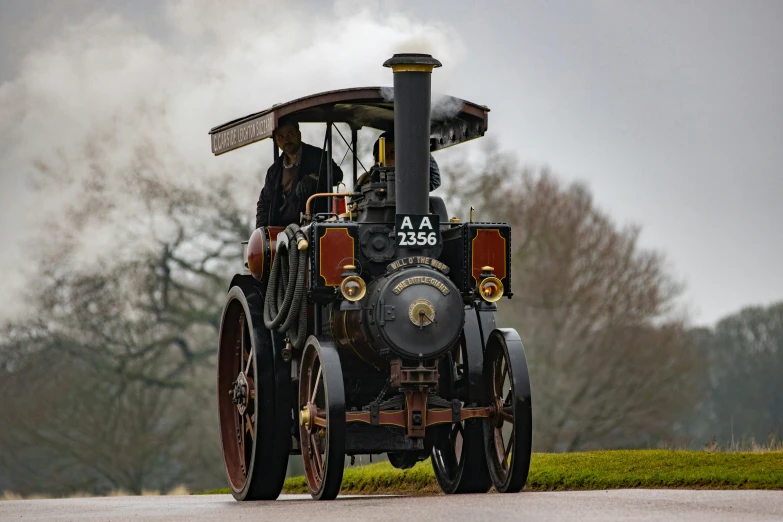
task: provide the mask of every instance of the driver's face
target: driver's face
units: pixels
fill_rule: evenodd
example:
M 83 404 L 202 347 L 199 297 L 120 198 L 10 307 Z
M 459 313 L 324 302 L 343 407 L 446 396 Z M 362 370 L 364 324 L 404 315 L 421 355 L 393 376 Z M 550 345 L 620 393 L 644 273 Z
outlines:
M 286 153 L 292 155 L 296 153 L 301 145 L 301 131 L 290 125 L 285 125 L 287 126 L 279 127 L 275 132 L 275 141 L 278 147 Z

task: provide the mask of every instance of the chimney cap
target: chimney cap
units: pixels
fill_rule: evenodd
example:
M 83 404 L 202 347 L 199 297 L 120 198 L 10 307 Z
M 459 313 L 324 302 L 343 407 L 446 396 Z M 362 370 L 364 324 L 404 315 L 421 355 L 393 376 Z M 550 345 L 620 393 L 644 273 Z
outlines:
M 421 65 L 433 67 L 441 67 L 442 63 L 428 54 L 410 53 L 402 53 L 400 54 L 394 54 L 393 57 L 385 61 L 383 65 L 385 67 L 392 67 L 400 65 Z

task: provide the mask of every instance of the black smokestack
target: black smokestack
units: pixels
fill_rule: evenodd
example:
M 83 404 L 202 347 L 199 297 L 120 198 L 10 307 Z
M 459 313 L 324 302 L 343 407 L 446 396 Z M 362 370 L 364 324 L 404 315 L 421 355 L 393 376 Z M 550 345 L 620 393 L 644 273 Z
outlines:
M 440 67 L 441 63 L 428 54 L 396 54 L 384 63 L 384 67 L 391 67 L 394 74 L 394 108 L 396 213 L 401 214 L 429 214 L 430 113 L 431 105 L 431 74 L 434 67 Z

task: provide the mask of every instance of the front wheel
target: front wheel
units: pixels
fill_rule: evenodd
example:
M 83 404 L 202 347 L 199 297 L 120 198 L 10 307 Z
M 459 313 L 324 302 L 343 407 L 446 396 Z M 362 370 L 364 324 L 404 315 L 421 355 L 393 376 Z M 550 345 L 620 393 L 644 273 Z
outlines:
M 484 379 L 488 392 L 490 416 L 484 424 L 484 441 L 487 464 L 493 483 L 499 493 L 517 493 L 524 487 L 529 473 L 532 445 L 532 418 L 531 393 L 528 369 L 523 345 L 515 329 L 496 329 L 489 335 L 484 362 Z
M 436 426 L 431 458 L 435 476 L 443 492 L 447 494 L 476 493 L 486 493 L 492 485 L 487 469 L 484 455 L 482 423 L 477 418 L 460 422 Z M 453 356 L 446 357 L 441 368 L 443 391 L 449 399 L 461 398 L 464 404 L 469 395 L 470 377 L 471 370 L 479 377 L 482 365 L 482 349 L 479 338 L 471 337 L 463 332 L 459 346 Z
M 344 387 L 340 361 L 336 348 L 330 340 L 310 336 L 306 342 L 302 357 L 299 385 L 299 415 L 301 451 L 307 484 L 312 497 L 317 500 L 332 500 L 338 495 L 341 485 L 344 468 L 346 431 L 345 424 L 345 408 Z

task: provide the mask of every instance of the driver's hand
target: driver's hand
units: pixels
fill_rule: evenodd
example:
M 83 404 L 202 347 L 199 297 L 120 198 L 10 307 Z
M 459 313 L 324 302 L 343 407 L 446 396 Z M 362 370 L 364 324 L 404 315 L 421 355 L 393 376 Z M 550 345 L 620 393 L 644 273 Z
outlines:
M 318 178 L 317 174 L 309 174 L 299 182 L 296 188 L 296 193 L 298 197 L 306 199 L 313 194 L 317 192 Z

